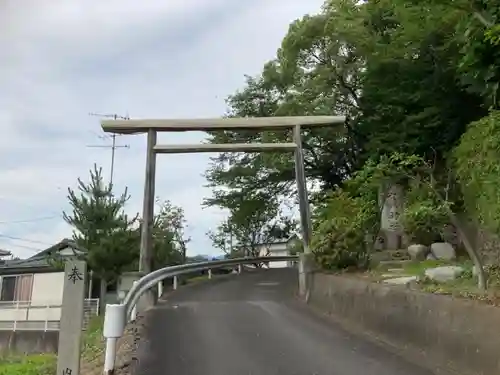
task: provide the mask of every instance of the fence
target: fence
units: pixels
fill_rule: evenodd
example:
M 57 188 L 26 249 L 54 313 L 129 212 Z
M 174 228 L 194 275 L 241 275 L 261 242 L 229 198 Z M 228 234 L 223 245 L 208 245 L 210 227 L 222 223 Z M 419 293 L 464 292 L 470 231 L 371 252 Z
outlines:
M 55 331 L 59 330 L 59 326 L 62 306 L 60 302 L 59 303 L 24 301 L 8 301 L 10 302 L 0 301 L 0 331 L 18 331 L 22 330 L 41 331 Z M 84 331 L 90 319 L 94 316 L 98 315 L 99 311 L 99 299 L 86 299 L 84 305 Z

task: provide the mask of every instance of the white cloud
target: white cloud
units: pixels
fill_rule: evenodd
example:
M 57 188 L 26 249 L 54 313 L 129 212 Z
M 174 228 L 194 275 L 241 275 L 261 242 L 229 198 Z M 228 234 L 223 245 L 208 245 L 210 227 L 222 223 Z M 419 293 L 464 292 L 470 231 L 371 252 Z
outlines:
M 0 49 L 4 52 L 0 58 L 0 171 L 0 248 L 10 249 L 20 256 L 26 256 L 71 234 L 71 230 L 60 218 L 61 211 L 67 208 L 66 187 L 76 185 L 77 177 L 88 178 L 88 171 L 95 162 L 109 172 L 110 150 L 85 146 L 108 143 L 95 136 L 100 132 L 99 119 L 87 116 L 89 112 L 128 113 L 134 118 L 167 118 L 212 117 L 222 115 L 225 110 L 224 98 L 242 85 L 244 74 L 257 74 L 266 60 L 273 57 L 291 21 L 306 13 L 318 11 L 322 0 L 261 0 L 253 3 L 228 0 L 138 1 L 132 0 L 109 1 L 87 0 L 8 0 L 0 5 Z M 207 166 L 209 155 L 160 155 L 158 160 L 156 194 L 185 208 L 192 238 L 190 253 L 214 253 L 205 234 L 208 229 L 215 227 L 222 217 L 216 209 L 201 209 L 202 199 L 210 194 L 201 175 Z M 116 151 L 115 182 L 119 191 L 128 186 L 132 198 L 128 206 L 131 212 L 141 211 L 144 174 L 145 136 L 118 136 L 118 143 L 131 145 L 129 149 L 120 148 Z M 203 139 L 203 134 L 164 134 L 160 136 L 161 143 L 196 143 Z M 45 218 L 49 216 L 56 218 L 24 223 L 12 222 L 24 219 Z M 25 238 L 34 242 L 10 239 L 2 236 Z

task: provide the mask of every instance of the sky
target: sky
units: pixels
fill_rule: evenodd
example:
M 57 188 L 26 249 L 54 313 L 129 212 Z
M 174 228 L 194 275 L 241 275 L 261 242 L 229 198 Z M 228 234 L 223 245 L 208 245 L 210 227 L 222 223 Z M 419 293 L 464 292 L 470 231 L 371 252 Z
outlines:
M 90 146 L 111 146 L 111 139 L 104 139 L 99 117 L 89 116 L 89 113 L 128 115 L 132 118 L 205 118 L 222 116 L 226 112 L 225 98 L 244 86 L 244 74 L 257 75 L 265 62 L 273 58 L 291 22 L 305 14 L 318 12 L 323 0 L 258 0 L 252 1 L 218 0 L 71 0 L 1 0 L 0 5 L 0 194 L 0 249 L 8 250 L 23 259 L 72 235 L 72 229 L 62 220 L 62 211 L 68 211 L 67 188 L 75 188 L 79 177 L 86 181 L 94 163 L 102 167 L 106 180 L 110 176 L 111 148 Z M 209 161 L 210 154 L 188 154 L 184 155 L 159 155 L 157 163 L 156 196 L 183 208 L 188 224 L 187 233 L 191 238 L 188 254 L 219 254 L 205 234 L 224 220 L 224 213 L 215 208 L 201 208 L 202 199 L 211 195 L 203 175 Z M 117 136 L 117 148 L 113 180 L 117 194 L 127 187 L 131 198 L 125 207 L 128 213 L 141 212 L 144 180 L 146 135 Z M 159 143 L 179 144 L 202 142 L 204 133 L 159 134 Z

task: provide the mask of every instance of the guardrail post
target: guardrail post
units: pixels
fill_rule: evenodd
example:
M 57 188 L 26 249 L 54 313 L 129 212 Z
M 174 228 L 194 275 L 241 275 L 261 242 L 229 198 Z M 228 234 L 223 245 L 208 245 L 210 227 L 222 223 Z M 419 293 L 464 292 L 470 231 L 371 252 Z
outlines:
M 17 319 L 19 307 L 19 303 L 17 300 L 15 306 L 16 307 L 15 318 L 13 327 L 13 331 L 16 331 L 17 329 L 17 323 L 18 317 Z
M 163 280 L 161 280 L 160 282 L 159 280 L 158 287 L 158 299 L 160 299 L 162 297 L 163 293 Z
M 106 339 L 106 344 L 104 368 L 104 375 L 110 375 L 114 373 L 117 341 L 123 334 L 125 329 L 126 313 L 125 305 L 108 305 L 106 306 L 103 330 L 103 335 Z
M 177 290 L 178 284 L 178 278 L 177 276 L 173 276 L 173 290 Z
M 208 269 L 208 279 L 212 279 L 212 269 Z
M 50 305 L 47 305 L 45 311 L 46 309 L 45 323 L 44 328 L 44 332 L 47 332 L 48 330 L 48 321 L 50 309 Z
M 238 264 L 238 274 L 241 274 L 242 270 L 242 265 L 240 264 Z
M 135 304 L 132 309 L 132 311 L 130 317 L 130 321 L 134 321 L 136 319 L 137 315 L 137 304 Z M 133 284 L 134 287 L 137 283 L 137 281 L 134 281 Z

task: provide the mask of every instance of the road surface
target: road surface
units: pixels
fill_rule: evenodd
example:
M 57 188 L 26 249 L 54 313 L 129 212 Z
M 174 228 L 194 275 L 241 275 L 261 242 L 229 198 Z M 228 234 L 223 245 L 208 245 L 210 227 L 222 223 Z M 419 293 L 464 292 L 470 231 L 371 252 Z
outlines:
M 399 357 L 380 346 L 347 332 L 330 320 L 316 314 L 294 297 L 297 284 L 296 271 L 288 269 L 247 271 L 241 275 L 232 275 L 181 288 L 168 297 L 167 301 L 150 311 L 145 338 L 139 349 L 135 373 L 151 375 L 358 375 L 365 373 L 372 375 L 429 375 L 433 373 Z

